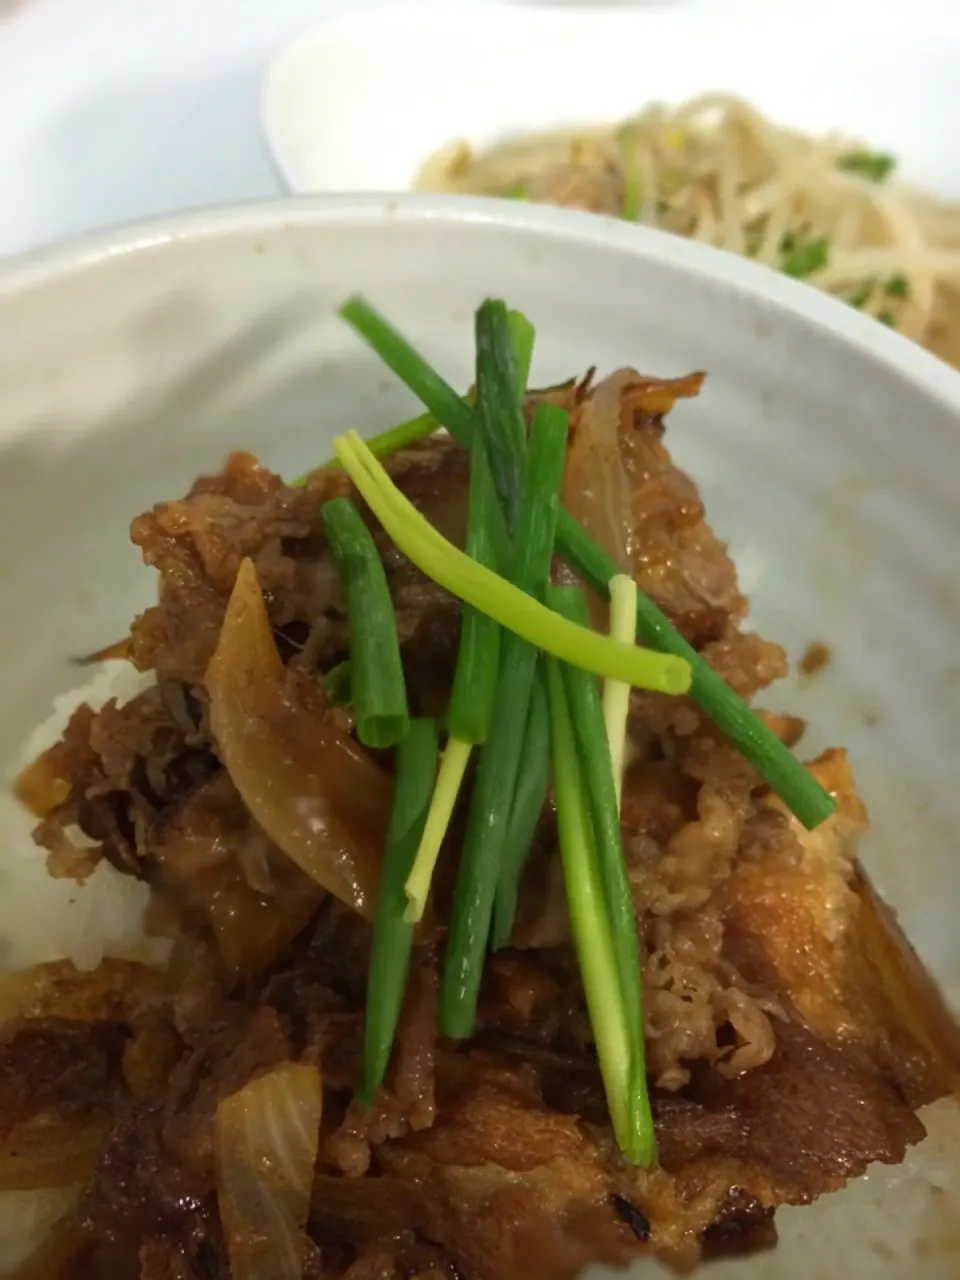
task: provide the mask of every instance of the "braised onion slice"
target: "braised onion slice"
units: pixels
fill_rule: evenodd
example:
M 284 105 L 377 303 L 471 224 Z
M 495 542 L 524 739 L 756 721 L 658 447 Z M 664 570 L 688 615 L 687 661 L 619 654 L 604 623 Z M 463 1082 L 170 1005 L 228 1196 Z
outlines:
M 65 1280 L 76 1275 L 74 1267 L 79 1255 L 89 1246 L 89 1241 L 80 1228 L 74 1211 L 70 1210 L 56 1222 L 43 1240 L 8 1276 L 8 1280 Z M 79 1189 L 74 1189 L 73 1194 L 75 1199 Z
M 563 505 L 624 572 L 632 574 L 634 529 L 630 482 L 620 449 L 621 405 L 625 389 L 636 376 L 631 370 L 622 370 L 599 383 L 581 406 L 568 450 L 562 492 Z
M 0 1150 L 0 1191 L 38 1190 L 63 1187 L 85 1179 L 92 1170 L 108 1125 L 104 1117 L 90 1119 L 50 1122 L 34 1122 L 18 1127 L 6 1136 Z
M 287 1062 L 253 1081 L 217 1105 L 215 1128 L 218 1204 L 226 1238 L 233 1280 L 297 1280 L 301 1279 L 306 1241 L 305 1230 L 309 1210 L 322 1114 L 322 1082 L 318 1067 Z
M 304 705 L 287 675 L 278 652 L 254 564 L 247 558 L 240 566 L 216 648 L 206 673 L 211 725 L 221 759 L 250 813 L 279 848 L 316 882 L 364 916 L 372 912 L 389 810 L 391 786 L 389 779 L 344 731 L 316 708 Z

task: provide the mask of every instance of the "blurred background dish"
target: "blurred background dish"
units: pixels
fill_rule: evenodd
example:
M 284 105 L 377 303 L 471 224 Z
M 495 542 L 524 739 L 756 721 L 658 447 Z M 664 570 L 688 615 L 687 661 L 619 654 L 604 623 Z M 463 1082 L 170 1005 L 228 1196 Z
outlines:
M 293 190 L 428 188 L 553 203 L 647 223 L 752 257 L 840 297 L 955 363 L 960 363 L 960 214 L 950 198 L 960 190 L 960 169 L 942 121 L 960 106 L 960 88 L 951 72 L 960 46 L 960 23 L 920 12 L 908 23 L 896 8 L 867 17 L 856 4 L 831 8 L 829 40 L 817 5 L 805 9 L 802 24 L 775 8 L 760 18 L 744 9 L 684 5 L 628 10 L 457 6 L 441 14 L 433 8 L 369 11 L 320 26 L 278 55 L 265 82 L 264 129 L 281 172 Z M 909 82 L 910 97 L 891 89 Z

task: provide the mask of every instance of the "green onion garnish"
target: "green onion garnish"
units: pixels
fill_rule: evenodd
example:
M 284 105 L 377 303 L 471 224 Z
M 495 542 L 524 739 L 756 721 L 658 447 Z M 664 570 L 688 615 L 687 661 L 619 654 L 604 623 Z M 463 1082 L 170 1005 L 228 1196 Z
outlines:
M 448 712 L 447 723 L 450 737 L 475 746 L 487 740 L 499 656 L 499 628 L 494 620 L 469 604 L 464 604 L 458 657 Z M 471 453 L 466 544 L 466 554 L 477 563 L 491 570 L 499 568 L 494 537 L 496 498 L 485 451 L 479 441 L 474 444 Z
M 323 677 L 323 686 L 324 694 L 329 705 L 336 707 L 345 707 L 351 704 L 351 669 L 349 659 L 345 659 L 330 669 Z
M 462 612 L 461 639 L 447 719 L 449 738 L 443 756 L 421 844 L 407 883 L 408 919 L 416 922 L 422 917 L 436 864 L 474 746 L 487 739 L 496 683 L 500 648 L 500 629 L 494 619 L 465 602 Z M 497 563 L 494 538 L 496 498 L 485 452 L 478 439 L 471 448 L 466 554 L 478 564 L 493 569 Z
M 883 294 L 887 297 L 899 299 L 905 299 L 909 297 L 909 281 L 901 274 L 896 274 L 884 282 L 882 286 Z M 870 300 L 878 282 L 874 279 L 869 279 L 862 282 L 848 298 L 849 305 L 861 310 Z M 888 323 L 894 323 L 889 313 L 885 311 L 884 315 L 889 317 Z
M 405 735 L 409 726 L 406 692 L 394 611 L 382 561 L 372 537 L 355 505 L 348 498 L 336 498 L 322 505 L 321 514 L 333 556 L 337 564 L 346 595 L 350 640 L 350 683 L 358 738 L 367 747 L 382 748 L 396 745 Z
M 812 830 L 834 812 L 836 803 L 772 731 L 684 639 L 663 612 L 640 591 L 637 602 L 637 632 L 643 642 L 662 652 L 683 656 L 694 672 L 691 693 L 720 729 L 747 758 L 803 825 Z M 469 410 L 457 394 L 363 299 L 353 298 L 340 312 L 407 386 L 416 392 L 441 424 L 468 447 L 472 431 Z M 579 523 L 561 509 L 556 538 L 560 553 L 598 592 L 606 593 L 609 581 L 620 572 L 619 566 L 593 541 Z
M 906 299 L 909 295 L 909 285 L 907 279 L 900 273 L 889 278 L 884 285 L 884 292 L 887 297 Z
M 517 394 L 518 378 L 511 347 L 507 309 L 502 302 L 488 298 L 476 312 L 476 379 L 480 426 L 497 496 L 502 507 L 511 537 L 515 531 L 524 495 L 525 460 L 527 444 L 521 394 Z
M 639 1161 L 639 1146 L 632 1122 L 630 1091 L 636 1079 L 633 1069 L 630 1035 L 603 888 L 593 839 L 588 800 L 583 782 L 559 662 L 547 658 L 546 665 L 549 692 L 551 751 L 560 849 L 573 936 L 612 1124 L 620 1149 Z
M 687 658 L 692 672 L 691 694 L 805 827 L 813 829 L 835 812 L 836 802 L 776 735 L 690 645 L 660 609 L 643 592 L 638 590 L 636 620 L 638 636 L 655 650 Z M 612 578 L 620 571 L 618 566 L 565 510 L 561 510 L 557 535 L 558 545 L 571 566 L 598 592 L 605 593 Z
M 492 618 L 464 603 L 458 657 L 447 720 L 449 734 L 421 844 L 407 884 L 409 920 L 416 921 L 422 917 L 439 854 L 470 759 L 472 747 L 486 741 L 499 662 L 500 628 Z M 471 457 L 465 553 L 473 560 L 490 569 L 498 568 L 498 537 L 503 525 L 486 453 L 478 433 L 474 432 L 470 450 Z M 517 381 L 512 394 L 519 404 L 525 389 L 534 342 L 534 327 L 518 312 L 506 313 L 506 337 L 513 354 L 514 375 Z
M 890 174 L 896 166 L 896 159 L 892 155 L 861 149 L 847 154 L 838 161 L 838 167 L 845 171 L 857 174 L 877 183 L 883 182 Z
M 829 256 L 829 244 L 826 237 L 819 237 L 809 241 L 803 241 L 792 233 L 786 233 L 781 242 L 781 270 L 789 276 L 799 279 L 806 278 L 827 264 Z
M 451 737 L 442 753 L 437 777 L 421 839 L 405 885 L 406 898 L 405 919 L 412 924 L 422 919 L 440 851 L 448 829 L 472 752 L 472 744 Z
M 434 433 L 441 424 L 432 412 L 427 412 L 377 434 L 365 442 L 377 458 L 387 456 L 409 446 Z M 395 367 L 385 357 L 368 333 L 382 339 L 386 331 L 397 344 L 397 353 L 402 351 L 406 341 L 361 299 L 353 299 L 341 308 L 340 314 L 371 345 L 390 367 Z M 508 318 L 515 364 L 520 385 L 527 386 L 535 336 L 535 329 L 521 312 L 509 311 Z M 461 401 L 469 408 L 475 403 L 475 390 L 470 390 Z M 304 485 L 313 471 L 292 480 L 291 485 L 295 487 Z M 315 470 L 340 467 L 339 461 L 334 457 Z
M 622 681 L 606 680 L 603 691 L 603 713 L 612 767 L 613 782 L 619 811 L 621 797 L 624 765 L 626 730 L 629 708 L 630 688 Z M 628 574 L 618 574 L 609 583 L 610 607 L 609 634 L 614 639 L 624 641 L 632 640 L 636 630 L 637 585 Z
M 567 706 L 576 744 L 580 770 L 590 809 L 595 851 L 605 902 L 631 1048 L 631 1057 L 644 1084 L 639 1094 L 631 1096 L 634 1137 L 638 1144 L 635 1154 L 644 1165 L 655 1160 L 652 1118 L 645 1083 L 642 1011 L 640 957 L 635 910 L 623 853 L 618 804 L 599 688 L 594 676 L 563 663 L 561 667 Z M 589 619 L 586 599 L 580 587 L 551 587 L 546 598 L 557 611 L 573 621 L 584 623 Z
M 429 410 L 434 420 L 433 430 L 439 425 L 444 427 L 467 448 L 472 435 L 474 415 L 471 406 L 438 374 L 427 364 L 394 327 L 362 298 L 354 296 L 340 307 L 339 314 L 367 343 L 393 372 L 413 391 Z M 510 321 L 518 380 L 526 384 L 534 340 L 534 328 L 521 313 L 512 312 Z
M 412 951 L 414 926 L 404 919 L 406 902 L 405 883 L 419 843 L 436 774 L 437 738 L 435 723 L 429 719 L 413 719 L 397 748 L 395 790 L 382 867 L 369 968 L 366 1008 L 363 1082 L 359 1095 L 362 1105 L 370 1105 L 385 1076 L 402 1007 Z
M 399 490 L 353 430 L 335 441 L 336 453 L 357 488 L 398 549 L 428 577 L 454 595 L 495 618 L 504 627 L 548 653 L 603 676 L 629 681 L 632 686 L 670 694 L 685 693 L 690 687 L 691 675 L 689 659 L 618 643 L 589 629 L 569 623 L 498 575 L 484 568 L 441 536 Z
M 522 761 L 523 739 L 538 657 L 536 647 L 510 631 L 503 635 L 490 733 L 479 760 L 452 909 L 441 990 L 441 1029 L 446 1035 L 463 1039 L 472 1033 L 502 856 Z M 515 542 L 513 588 L 525 600 L 544 593 L 553 552 L 559 497 L 565 459 L 568 423 L 566 412 L 546 403 L 537 408 L 531 427 L 528 461 Z M 516 397 L 516 386 L 507 384 L 505 394 Z
M 531 845 L 547 799 L 550 768 L 550 732 L 545 669 L 540 661 L 532 688 L 521 752 L 521 764 L 516 781 L 501 858 L 501 867 L 496 893 L 492 934 L 492 948 L 498 949 L 509 945 L 514 923 L 521 879 Z

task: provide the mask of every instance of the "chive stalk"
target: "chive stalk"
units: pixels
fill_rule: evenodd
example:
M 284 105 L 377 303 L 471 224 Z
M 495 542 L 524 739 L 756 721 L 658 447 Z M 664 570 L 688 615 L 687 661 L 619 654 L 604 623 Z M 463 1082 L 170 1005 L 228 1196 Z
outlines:
M 631 1048 L 631 1060 L 643 1085 L 639 1092 L 631 1089 L 630 1101 L 634 1135 L 642 1164 L 655 1160 L 652 1120 L 645 1081 L 640 954 L 635 910 L 623 853 L 618 802 L 600 694 L 595 677 L 565 663 L 561 667 L 568 711 L 576 744 L 581 775 L 589 803 L 596 854 L 610 928 Z M 586 598 L 579 586 L 550 587 L 547 602 L 560 613 L 574 621 L 585 622 L 589 616 Z
M 628 1157 L 638 1158 L 631 1122 L 630 1091 L 634 1081 L 630 1038 L 601 878 L 592 834 L 588 798 L 583 784 L 560 665 L 555 659 L 547 658 L 546 665 L 549 697 L 551 752 L 560 851 L 573 936 L 611 1120 L 619 1146 Z
M 488 740 L 480 756 L 469 813 L 450 922 L 441 991 L 441 1029 L 445 1035 L 463 1039 L 472 1033 L 499 874 L 521 760 L 524 732 L 538 657 L 537 648 L 509 630 L 502 639 L 495 699 Z M 568 422 L 566 413 L 554 405 L 539 406 L 531 427 L 528 465 L 515 542 L 513 589 L 527 601 L 544 589 L 549 574 L 566 449 Z
M 372 537 L 355 505 L 348 498 L 337 498 L 323 504 L 321 514 L 331 549 L 345 590 L 350 637 L 351 693 L 355 710 L 357 735 L 364 745 L 375 748 L 395 746 L 406 734 L 409 724 L 406 693 L 395 614 L 382 562 Z
M 437 777 L 421 839 L 405 885 L 406 900 L 405 919 L 412 924 L 422 919 L 440 852 L 473 750 L 472 744 L 451 737 L 442 753 Z
M 411 445 L 435 432 L 438 427 L 437 420 L 432 413 L 427 412 L 388 429 L 367 440 L 368 446 L 377 457 L 385 457 Z M 291 487 L 302 487 L 316 471 L 332 468 L 340 469 L 340 462 L 334 457 L 291 482 Z M 472 391 L 464 398 L 469 404 L 472 400 Z
M 641 591 L 637 600 L 636 634 L 646 644 L 663 653 L 684 657 L 693 670 L 692 695 L 714 722 L 751 763 L 803 825 L 812 830 L 834 812 L 836 803 L 789 749 L 686 641 L 660 609 Z M 397 375 L 456 438 L 469 447 L 473 426 L 462 400 L 402 337 L 361 298 L 353 298 L 340 310 L 342 315 Z M 606 594 L 609 582 L 620 570 L 570 514 L 561 508 L 557 533 L 558 550 L 572 567 L 600 593 Z
M 835 811 L 835 802 L 792 752 L 693 648 L 648 596 L 638 589 L 636 609 L 636 630 L 639 638 L 658 652 L 686 658 L 692 673 L 691 695 L 766 781 L 807 829 L 815 828 Z M 557 544 L 568 563 L 598 592 L 606 594 L 610 580 L 620 572 L 618 564 L 597 545 L 575 519 L 562 509 L 558 521 Z
M 375 457 L 382 458 L 414 444 L 437 431 L 440 425 L 434 414 L 428 411 L 367 439 L 366 443 Z M 525 388 L 528 382 L 536 331 L 529 320 L 520 312 L 508 311 L 508 320 L 515 363 L 519 384 Z M 293 487 L 303 486 L 315 471 L 330 468 L 340 468 L 340 463 L 335 456 L 320 466 L 290 482 Z M 360 300 L 356 300 L 358 309 L 350 314 L 356 319 L 372 310 Z M 464 403 L 471 408 L 476 404 L 476 389 L 470 389 L 463 398 Z M 365 336 L 363 327 L 353 324 L 361 336 Z
M 443 756 L 420 847 L 407 883 L 407 918 L 415 922 L 422 918 L 439 854 L 474 746 L 484 743 L 488 733 L 499 659 L 500 628 L 491 617 L 465 603 L 462 612 L 461 637 L 447 720 L 449 738 Z M 476 431 L 470 447 L 470 475 L 465 553 L 474 561 L 490 569 L 498 568 L 498 532 L 500 515 L 486 452 Z M 519 404 L 524 391 L 533 349 L 534 329 L 522 314 L 514 312 L 506 314 L 506 339 L 512 351 L 515 385 L 511 392 Z
M 521 764 L 516 781 L 501 858 L 500 874 L 496 890 L 491 946 L 496 950 L 509 945 L 514 923 L 522 874 L 548 795 L 550 750 L 549 715 L 544 668 L 539 662 L 531 693 L 521 753 Z
M 354 295 L 339 308 L 339 314 L 367 343 L 381 359 L 414 393 L 428 409 L 433 424 L 422 433 L 428 434 L 440 424 L 465 446 L 469 446 L 473 428 L 473 409 L 443 378 L 430 367 L 400 333 L 363 298 Z M 520 312 L 511 312 L 510 327 L 514 349 L 517 380 L 526 386 L 532 354 L 535 332 L 529 321 Z M 371 451 L 378 455 L 382 450 L 375 448 Z
M 587 628 L 571 624 L 498 575 L 477 564 L 440 535 L 398 489 L 355 432 L 351 432 L 335 441 L 337 453 L 357 488 L 397 547 L 427 576 L 454 595 L 495 618 L 503 626 L 548 653 L 598 674 L 628 681 L 633 686 L 669 693 L 685 693 L 690 685 L 690 666 L 686 660 L 613 641 Z
M 449 737 L 443 756 L 420 847 L 407 883 L 407 919 L 418 922 L 422 917 L 439 855 L 474 746 L 484 742 L 488 733 L 497 675 L 500 646 L 500 628 L 488 614 L 464 603 L 462 613 L 461 636 L 447 719 Z M 466 554 L 475 562 L 491 569 L 497 565 L 494 513 L 497 503 L 484 449 L 477 442 L 472 446 L 466 543 Z
M 474 745 L 483 743 L 487 738 L 499 656 L 499 627 L 490 616 L 466 603 L 463 608 L 459 649 L 447 718 L 450 737 Z M 496 498 L 485 451 L 477 441 L 471 451 L 466 542 L 466 554 L 476 563 L 492 571 L 499 569 L 496 541 L 494 537 Z
M 351 669 L 349 659 L 345 659 L 334 666 L 323 677 L 323 686 L 324 694 L 329 705 L 337 707 L 345 707 L 351 704 Z
M 626 732 L 629 709 L 630 687 L 623 682 L 607 679 L 603 689 L 603 714 L 611 760 L 618 812 L 620 808 L 624 767 Z M 617 574 L 609 583 L 610 608 L 609 633 L 612 639 L 627 641 L 633 639 L 636 628 L 637 586 L 628 574 Z
M 394 799 L 385 848 L 370 959 L 367 991 L 363 1079 L 358 1098 L 365 1107 L 370 1105 L 385 1076 L 402 1007 L 412 953 L 414 926 L 405 919 L 406 894 L 405 885 L 422 833 L 436 772 L 437 736 L 435 723 L 429 719 L 412 719 L 406 736 L 398 743 Z
M 508 314 L 504 303 L 489 298 L 477 309 L 475 325 L 476 353 L 476 379 L 479 422 L 496 492 L 511 536 L 515 533 L 523 500 L 527 442 L 522 407 L 522 397 L 517 395 L 517 375 L 511 347 Z

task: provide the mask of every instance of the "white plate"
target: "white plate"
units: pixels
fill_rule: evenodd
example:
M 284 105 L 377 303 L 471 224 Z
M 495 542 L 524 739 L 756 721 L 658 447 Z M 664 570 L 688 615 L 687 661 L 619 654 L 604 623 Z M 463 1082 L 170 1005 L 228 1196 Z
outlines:
M 863 857 L 942 981 L 960 991 L 960 786 L 960 687 L 957 549 L 960 544 L 960 375 L 859 312 L 745 260 L 636 226 L 555 209 L 460 198 L 392 197 L 292 201 L 174 218 L 0 267 L 0 766 L 6 774 L 28 729 L 47 718 L 51 697 L 87 679 L 68 660 L 112 640 L 154 596 L 157 581 L 128 540 L 129 519 L 159 500 L 181 494 L 199 471 L 218 467 L 230 448 L 249 448 L 288 477 L 329 455 L 333 434 L 352 424 L 371 433 L 412 414 L 412 401 L 335 315 L 336 304 L 356 289 L 368 294 L 455 382 L 466 386 L 472 374 L 472 310 L 490 292 L 527 311 L 538 327 L 533 380 L 544 385 L 595 363 L 604 371 L 628 362 L 666 375 L 706 368 L 706 391 L 671 414 L 668 444 L 701 485 L 711 521 L 750 576 L 754 626 L 798 654 L 815 638 L 833 645 L 835 659 L 816 680 L 784 683 L 772 697 L 811 719 L 810 749 L 846 743 L 875 824 Z M 826 1280 L 867 1275 L 873 1280 L 956 1280 L 960 1174 L 958 1112 L 946 1105 L 930 1119 L 932 1135 L 900 1168 L 876 1170 L 842 1194 L 778 1215 L 783 1244 L 775 1254 L 710 1269 L 711 1280 Z M 83 925 L 103 925 L 86 888 L 47 880 L 26 817 L 0 807 L 0 943 L 22 964 L 63 952 Z
M 833 1 L 785 5 L 772 0 L 757 18 L 754 5 L 678 4 L 643 10 L 459 4 L 363 9 L 318 25 L 279 53 L 267 72 L 262 95 L 262 126 L 279 171 L 290 189 L 299 192 L 408 189 L 422 160 L 454 136 L 484 145 L 512 132 L 562 123 L 599 122 L 626 117 L 651 100 L 677 101 L 712 89 L 737 92 L 782 123 L 814 131 L 846 131 L 901 157 L 907 178 L 960 198 L 960 151 L 952 123 L 960 119 L 960 8 L 950 0 Z

